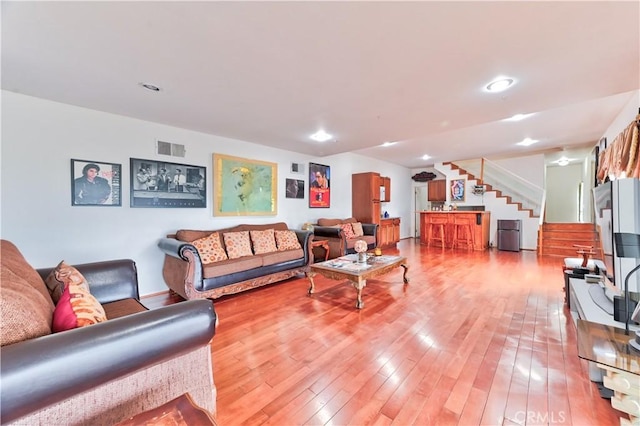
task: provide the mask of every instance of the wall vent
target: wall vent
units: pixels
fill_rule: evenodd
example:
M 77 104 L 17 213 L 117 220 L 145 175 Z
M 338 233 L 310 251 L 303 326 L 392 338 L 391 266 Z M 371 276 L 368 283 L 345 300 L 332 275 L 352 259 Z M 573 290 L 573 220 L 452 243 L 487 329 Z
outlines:
M 186 153 L 185 145 L 179 144 L 175 144 L 158 140 L 157 143 L 157 153 L 161 155 L 166 155 L 178 157 L 185 157 Z
M 302 174 L 306 173 L 305 172 L 305 167 L 304 163 L 291 163 L 291 167 L 290 169 L 291 173 Z

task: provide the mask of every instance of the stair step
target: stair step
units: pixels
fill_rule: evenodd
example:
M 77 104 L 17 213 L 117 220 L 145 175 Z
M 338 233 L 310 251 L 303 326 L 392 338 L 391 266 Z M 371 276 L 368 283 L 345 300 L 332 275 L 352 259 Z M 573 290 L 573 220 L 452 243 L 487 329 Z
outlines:
M 570 257 L 581 258 L 582 256 L 577 253 L 575 249 L 572 250 L 567 248 L 561 247 L 545 247 L 541 250 L 543 255 L 552 255 L 566 257 Z M 600 251 L 596 250 L 594 255 L 589 256 L 596 259 L 602 259 L 602 255 L 601 255 Z
M 595 225 L 591 223 L 544 223 L 542 226 L 543 232 L 552 231 L 567 231 L 584 230 L 595 231 Z
M 599 242 L 599 237 L 597 233 L 583 232 L 573 232 L 571 231 L 567 232 L 563 232 L 553 231 L 551 232 L 543 232 L 543 240 L 555 239 L 562 240 L 590 240 L 595 242 Z

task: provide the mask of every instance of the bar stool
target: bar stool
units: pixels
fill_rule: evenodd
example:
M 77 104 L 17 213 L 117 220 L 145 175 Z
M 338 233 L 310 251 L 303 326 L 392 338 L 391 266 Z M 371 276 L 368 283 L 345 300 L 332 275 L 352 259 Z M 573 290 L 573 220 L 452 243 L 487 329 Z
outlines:
M 442 248 L 445 248 L 446 244 L 446 239 L 445 226 L 447 223 L 447 219 L 445 218 L 432 217 L 429 226 L 428 237 L 428 242 L 427 247 L 432 246 L 436 242 L 440 242 Z
M 473 250 L 474 245 L 473 222 L 470 218 L 462 218 L 454 217 L 454 236 L 452 246 L 454 248 L 459 248 L 462 244 L 466 245 L 468 250 Z

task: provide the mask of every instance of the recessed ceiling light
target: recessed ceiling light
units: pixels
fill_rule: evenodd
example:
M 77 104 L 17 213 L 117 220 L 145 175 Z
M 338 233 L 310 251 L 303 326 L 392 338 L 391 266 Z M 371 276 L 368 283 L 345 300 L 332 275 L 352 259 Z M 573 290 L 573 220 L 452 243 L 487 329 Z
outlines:
M 571 160 L 565 157 L 562 157 L 554 162 L 561 166 L 565 166 L 569 164 Z
M 520 142 L 516 143 L 516 145 L 525 146 L 529 146 L 538 142 L 538 140 L 534 140 L 529 138 L 525 138 Z
M 310 136 L 311 139 L 320 142 L 324 142 L 329 140 L 333 138 L 333 136 L 327 133 L 323 130 L 319 130 L 319 131 L 315 133 Z
M 516 114 L 511 117 L 504 120 L 505 121 L 520 121 L 534 114 L 530 113 L 528 114 Z
M 161 91 L 161 89 L 160 87 L 153 84 L 140 82 L 139 85 L 144 88 L 151 91 L 157 92 Z
M 397 142 L 389 141 L 388 141 L 382 144 L 383 147 L 387 147 L 392 146 L 396 144 L 397 144 Z
M 431 156 L 424 154 L 426 155 L 424 155 L 421 157 L 423 160 L 427 160 L 431 159 Z
M 495 93 L 504 91 L 515 83 L 514 79 L 510 78 L 499 78 L 488 84 L 485 89 L 489 92 Z

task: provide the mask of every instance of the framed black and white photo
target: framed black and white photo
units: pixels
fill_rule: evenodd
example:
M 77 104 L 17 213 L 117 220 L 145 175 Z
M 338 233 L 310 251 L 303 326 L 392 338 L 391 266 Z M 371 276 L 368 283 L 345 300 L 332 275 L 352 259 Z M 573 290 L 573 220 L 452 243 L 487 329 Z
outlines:
M 304 180 L 286 178 L 286 198 L 304 199 L 305 190 L 304 185 Z
M 121 206 L 121 164 L 85 160 L 71 159 L 71 194 L 73 206 Z
M 131 186 L 131 207 L 163 208 L 205 208 L 207 184 L 206 179 L 206 167 L 161 161 L 130 158 Z

